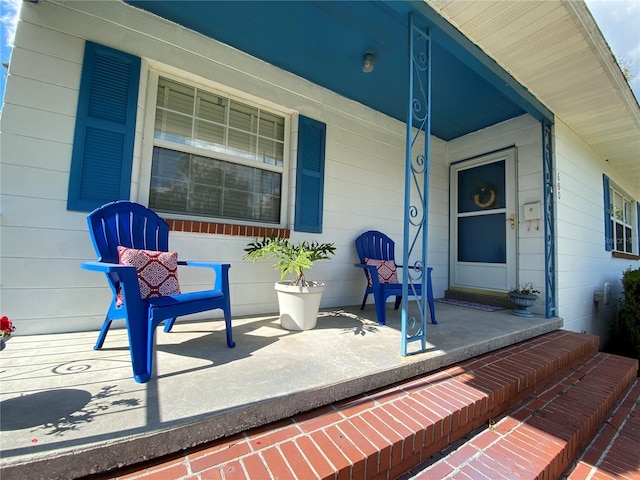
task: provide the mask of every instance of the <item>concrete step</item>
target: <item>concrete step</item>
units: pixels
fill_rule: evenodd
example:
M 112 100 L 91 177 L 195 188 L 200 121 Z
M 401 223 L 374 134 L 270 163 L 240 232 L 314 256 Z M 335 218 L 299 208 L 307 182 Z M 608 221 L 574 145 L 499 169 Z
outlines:
M 556 331 L 461 363 L 441 371 L 320 408 L 219 441 L 166 458 L 108 473 L 93 478 L 185 478 L 312 479 L 395 479 L 480 427 L 485 426 L 544 386 L 559 373 L 577 367 L 597 354 L 598 337 L 563 331 Z
M 541 391 L 523 400 L 498 421 L 473 436 L 443 457 L 409 478 L 416 480 L 445 479 L 556 479 L 561 478 L 580 453 L 592 440 L 611 412 L 635 381 L 638 369 L 638 360 L 601 353 L 597 353 L 584 360 L 580 365 L 561 374 Z M 636 476 L 640 467 L 636 460 L 635 467 Z M 637 403 L 637 392 L 631 394 L 631 404 L 634 394 Z M 636 441 L 635 448 L 637 457 L 639 449 Z

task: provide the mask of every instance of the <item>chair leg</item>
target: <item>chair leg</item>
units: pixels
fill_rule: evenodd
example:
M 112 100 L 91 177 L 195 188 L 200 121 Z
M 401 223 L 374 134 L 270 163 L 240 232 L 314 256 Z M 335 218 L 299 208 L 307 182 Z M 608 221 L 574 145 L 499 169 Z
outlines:
M 368 297 L 368 293 L 365 293 L 360 309 L 363 310 L 364 310 L 367 298 Z
M 173 317 L 175 318 L 167 319 L 165 321 L 164 332 L 170 332 L 175 322 L 177 317 Z
M 226 338 L 227 344 L 229 348 L 234 348 L 236 345 L 232 338 L 232 332 L 231 317 L 230 308 L 226 308 L 224 311 L 225 322 Z
M 394 310 L 396 310 L 398 309 L 400 305 L 402 300 L 402 296 L 396 296 L 394 308 Z
M 138 322 L 127 319 L 127 326 L 129 337 L 129 346 L 131 354 L 132 366 L 134 379 L 139 383 L 145 383 L 150 379 L 152 370 L 154 340 L 155 328 L 152 328 L 151 323 L 148 319 L 137 317 Z
M 432 324 L 437 324 L 435 312 L 435 308 L 434 299 L 431 280 L 431 269 L 429 269 L 428 274 L 427 292 L 427 296 Z
M 155 354 L 154 347 L 155 349 L 155 332 L 156 328 L 151 326 L 149 323 L 149 329 L 147 333 L 146 354 L 146 371 L 144 375 L 140 376 L 140 380 L 136 375 L 135 380 L 141 383 L 146 383 L 150 378 L 153 371 L 153 362 Z
M 381 295 L 379 296 L 374 295 L 375 303 L 376 313 L 379 325 L 386 325 L 386 299 Z
M 103 323 L 97 340 L 96 343 L 93 348 L 96 350 L 101 349 L 104 343 L 107 334 L 111 324 L 112 320 L 107 317 Z

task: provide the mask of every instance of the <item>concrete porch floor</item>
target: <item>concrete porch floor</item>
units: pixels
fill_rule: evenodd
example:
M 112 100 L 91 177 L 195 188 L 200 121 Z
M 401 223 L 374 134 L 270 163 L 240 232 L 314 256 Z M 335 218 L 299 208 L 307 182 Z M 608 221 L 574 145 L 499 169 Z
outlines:
M 377 326 L 373 304 L 362 311 L 356 306 L 321 310 L 316 329 L 303 332 L 290 332 L 280 328 L 277 314 L 233 319 L 234 350 L 226 347 L 223 321 L 177 323 L 169 335 L 157 328 L 155 374 L 146 385 L 133 381 L 125 329 L 111 330 L 101 351 L 92 350 L 98 332 L 89 332 L 12 338 L 0 356 L 0 455 L 3 480 L 28 465 L 31 478 L 75 478 L 152 458 L 193 446 L 432 371 L 451 364 L 561 328 L 562 319 L 524 318 L 511 315 L 509 310 L 487 312 L 435 302 L 438 325 L 428 324 L 427 351 L 402 357 L 400 353 L 400 312 L 388 307 L 387 326 Z

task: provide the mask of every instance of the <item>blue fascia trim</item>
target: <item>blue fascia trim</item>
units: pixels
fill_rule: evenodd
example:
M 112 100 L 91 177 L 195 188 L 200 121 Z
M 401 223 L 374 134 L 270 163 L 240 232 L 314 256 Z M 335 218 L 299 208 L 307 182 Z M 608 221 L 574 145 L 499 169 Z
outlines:
M 554 123 L 554 114 L 523 86 L 475 44 L 425 2 L 421 1 L 417 2 L 411 2 L 416 10 L 426 18 L 435 28 L 431 30 L 434 40 L 483 78 L 508 98 L 536 119 L 550 123 Z M 386 2 L 392 9 L 395 2 Z

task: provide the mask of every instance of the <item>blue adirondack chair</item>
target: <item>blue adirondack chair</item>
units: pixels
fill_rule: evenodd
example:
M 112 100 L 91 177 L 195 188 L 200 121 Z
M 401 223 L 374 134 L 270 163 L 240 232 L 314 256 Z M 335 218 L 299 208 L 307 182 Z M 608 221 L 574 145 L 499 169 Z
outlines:
M 164 331 L 169 333 L 177 317 L 221 308 L 224 313 L 227 346 L 231 348 L 236 347 L 232 337 L 228 274 L 229 264 L 205 262 L 177 261 L 178 265 L 211 268 L 215 273 L 215 282 L 211 290 L 141 299 L 136 266 L 119 264 L 118 246 L 144 250 L 168 252 L 169 225 L 155 213 L 142 205 L 127 201 L 117 201 L 106 204 L 90 213 L 87 218 L 90 233 L 99 261 L 82 263 L 82 268 L 105 273 L 113 294 L 113 298 L 109 307 L 94 349 L 100 349 L 103 345 L 106 335 L 113 320 L 124 319 L 127 327 L 134 379 L 143 384 L 151 377 L 155 330 L 160 323 L 165 322 Z
M 360 262 L 354 266 L 363 269 L 367 281 L 367 285 L 360 310 L 364 309 L 368 295 L 373 293 L 375 302 L 376 313 L 379 325 L 386 325 L 386 299 L 391 296 L 396 296 L 394 309 L 398 310 L 402 297 L 402 284 L 400 279 L 396 282 L 384 283 L 379 280 L 378 271 L 376 265 L 366 265 L 366 259 L 387 261 L 391 261 L 396 268 L 403 268 L 395 263 L 395 243 L 386 235 L 378 231 L 369 230 L 356 238 L 355 243 Z M 427 296 L 432 324 L 437 324 L 431 279 L 432 267 L 427 267 L 426 271 L 427 289 Z M 422 284 L 413 284 L 413 287 L 409 286 L 409 294 L 415 291 L 416 295 L 422 295 Z

